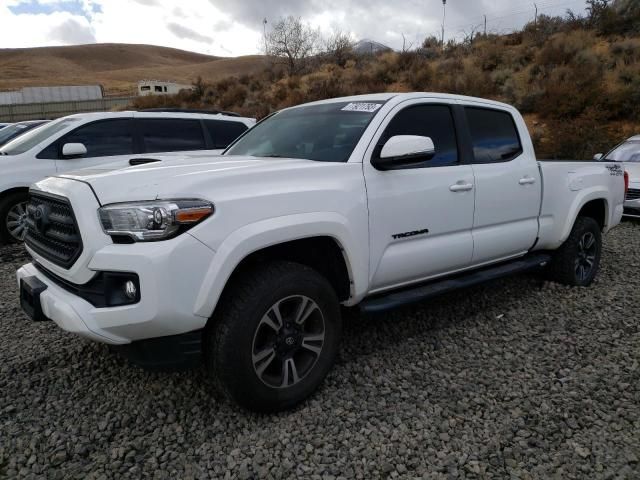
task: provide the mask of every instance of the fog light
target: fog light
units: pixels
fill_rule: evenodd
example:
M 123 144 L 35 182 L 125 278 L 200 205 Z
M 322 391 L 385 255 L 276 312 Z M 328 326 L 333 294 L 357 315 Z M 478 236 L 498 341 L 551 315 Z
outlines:
M 130 280 L 125 283 L 124 290 L 126 297 L 130 299 L 130 300 L 134 300 L 137 296 L 137 289 L 136 284 L 132 281 Z

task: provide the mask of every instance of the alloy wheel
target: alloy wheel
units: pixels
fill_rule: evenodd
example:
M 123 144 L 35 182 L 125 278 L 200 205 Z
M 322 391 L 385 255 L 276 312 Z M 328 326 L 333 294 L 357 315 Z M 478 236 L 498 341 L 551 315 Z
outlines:
M 295 295 L 279 300 L 262 317 L 255 332 L 252 347 L 252 361 L 255 373 L 263 383 L 272 388 L 288 388 L 298 383 L 309 374 L 317 362 L 322 351 L 325 337 L 325 324 L 323 314 L 317 303 L 308 297 L 301 295 Z
M 14 239 L 21 242 L 25 239 L 27 231 L 27 226 L 26 222 L 27 218 L 27 202 L 21 202 L 11 207 L 8 212 L 5 221 L 7 230 Z
M 575 262 L 575 270 L 577 278 L 581 281 L 585 281 L 591 274 L 594 267 L 597 253 L 597 243 L 595 235 L 591 232 L 585 232 L 578 243 L 578 250 Z

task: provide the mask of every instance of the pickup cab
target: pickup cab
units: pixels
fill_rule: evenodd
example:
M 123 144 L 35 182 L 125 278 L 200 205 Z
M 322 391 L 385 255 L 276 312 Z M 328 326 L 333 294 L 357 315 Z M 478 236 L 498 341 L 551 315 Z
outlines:
M 204 361 L 215 384 L 234 401 L 251 410 L 274 411 L 289 408 L 309 396 L 322 382 L 338 354 L 341 335 L 341 307 L 358 307 L 365 312 L 378 312 L 491 279 L 531 269 L 544 269 L 550 278 L 579 288 L 590 285 L 598 273 L 603 235 L 620 222 L 625 192 L 624 172 L 619 164 L 604 162 L 538 162 L 525 123 L 515 107 L 487 100 L 442 94 L 414 93 L 370 95 L 321 101 L 283 110 L 266 118 L 234 142 L 222 156 L 170 160 L 111 171 L 97 170 L 60 175 L 39 182 L 32 187 L 28 206 L 26 246 L 33 260 L 17 271 L 22 306 L 33 320 L 52 320 L 63 329 L 113 346 L 142 365 L 153 366 Z

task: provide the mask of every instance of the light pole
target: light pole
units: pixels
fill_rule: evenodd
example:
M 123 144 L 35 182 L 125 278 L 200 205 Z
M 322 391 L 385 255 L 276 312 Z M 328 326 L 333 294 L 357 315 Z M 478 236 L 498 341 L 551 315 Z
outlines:
M 268 22 L 266 18 L 266 16 L 263 20 L 263 34 L 265 50 L 265 56 L 268 56 L 267 37 L 266 31 L 266 27 Z
M 448 0 L 442 0 L 443 6 L 442 30 L 442 34 L 441 38 L 442 48 L 444 51 L 445 47 L 444 39 L 445 37 L 445 30 L 446 10 L 446 1 Z

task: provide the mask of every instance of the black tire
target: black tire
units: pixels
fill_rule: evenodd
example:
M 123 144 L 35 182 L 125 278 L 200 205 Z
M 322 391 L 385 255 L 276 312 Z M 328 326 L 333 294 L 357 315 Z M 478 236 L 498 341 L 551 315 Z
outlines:
M 293 262 L 274 262 L 259 266 L 241 275 L 228 286 L 204 335 L 204 347 L 207 366 L 218 388 L 229 398 L 245 408 L 260 412 L 274 412 L 288 409 L 304 400 L 316 390 L 332 367 L 339 350 L 342 326 L 339 301 L 333 288 L 324 277 L 311 268 Z M 323 341 L 312 340 L 314 350 L 321 346 L 318 354 L 308 349 L 312 344 L 306 341 L 319 333 L 322 325 Z M 279 331 L 274 328 L 273 321 L 276 308 L 281 318 Z M 261 354 L 271 350 L 263 362 L 255 361 Z M 299 326 L 296 316 L 299 311 L 298 317 L 305 317 Z M 258 372 L 265 363 L 264 373 Z M 303 315 L 306 306 L 310 313 Z
M 602 238 L 599 224 L 592 217 L 578 217 L 568 238 L 554 254 L 548 270 L 550 279 L 567 285 L 585 287 L 590 285 L 598 274 L 602 249 Z M 589 238 L 593 239 L 593 249 L 587 249 L 588 256 L 585 252 L 585 247 Z M 585 270 L 581 271 L 579 266 L 584 266 Z M 587 258 L 592 262 L 590 266 Z
M 0 200 L 0 244 L 18 243 L 20 240 L 16 238 L 10 233 L 8 225 L 9 220 L 8 215 L 15 206 L 27 202 L 28 198 L 28 191 L 20 191 L 7 195 Z

